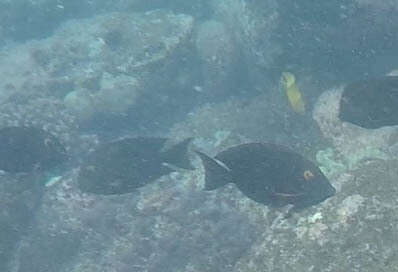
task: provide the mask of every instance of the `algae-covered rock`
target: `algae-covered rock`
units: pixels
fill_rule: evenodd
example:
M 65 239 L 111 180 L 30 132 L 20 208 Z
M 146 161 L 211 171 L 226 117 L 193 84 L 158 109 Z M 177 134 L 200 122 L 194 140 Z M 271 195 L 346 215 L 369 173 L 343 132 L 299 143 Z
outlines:
M 340 180 L 335 180 L 336 183 L 341 183 L 341 190 L 337 195 L 318 207 L 303 213 L 294 219 L 265 228 L 262 235 L 246 256 L 242 257 L 232 271 L 326 271 L 396 271 L 397 265 L 395 259 L 398 241 L 396 236 L 397 228 L 395 222 L 398 217 L 396 210 L 398 206 L 398 202 L 395 195 L 398 188 L 395 181 L 398 176 L 396 161 L 375 161 L 370 163 L 366 163 Z
M 164 272 L 185 271 L 227 271 L 250 247 L 256 238 L 257 228 L 248 220 L 247 215 L 239 212 L 232 206 L 222 203 L 212 195 L 195 189 L 195 183 L 203 177 L 200 172 L 192 173 L 176 174 L 125 196 L 107 197 L 83 194 L 77 189 L 73 175 L 62 179 L 56 184 L 48 188 L 48 192 L 45 196 L 34 227 L 30 230 L 15 256 L 16 261 L 12 271 L 27 272 L 38 272 L 49 271 L 72 272 L 117 271 L 160 271 Z M 59 253 L 64 257 L 56 258 Z M 47 240 L 44 236 L 51 236 Z
M 230 89 L 226 86 L 232 85 L 233 79 L 233 70 L 236 65 L 237 59 L 237 47 L 230 31 L 223 23 L 215 20 L 209 20 L 199 24 L 195 39 L 196 50 L 201 60 L 201 65 L 202 75 L 204 79 L 203 85 L 205 91 L 210 93 L 218 92 L 220 95 L 224 89 Z
M 350 123 L 341 121 L 338 117 L 341 96 L 343 89 L 339 88 L 325 91 L 319 98 L 315 105 L 313 113 L 313 118 L 317 123 L 324 137 L 330 140 L 333 146 L 333 150 L 334 156 L 338 156 L 342 163 L 346 165 L 347 169 L 354 169 L 358 163 L 364 160 L 381 159 L 386 159 L 392 156 L 388 150 L 397 142 L 398 136 L 398 126 L 388 126 L 375 129 L 368 129 L 360 127 Z
M 272 33 L 277 27 L 279 18 L 277 1 L 271 0 L 256 0 L 252 1 L 232 0 L 211 0 L 210 4 L 215 14 L 215 18 L 229 27 L 233 34 L 236 43 L 243 49 L 246 59 L 254 63 L 263 67 L 267 67 L 271 62 L 279 53 L 279 48 L 272 40 Z
M 96 114 L 101 113 L 109 114 L 112 113 L 121 114 L 128 110 L 127 109 L 135 104 L 136 100 L 140 93 L 138 81 L 134 78 L 129 76 L 123 75 L 114 76 L 108 73 L 103 73 L 103 74 L 99 83 L 99 91 L 92 93 L 86 89 L 81 88 L 68 93 L 64 98 L 64 104 L 68 110 L 78 117 L 81 120 L 87 120 Z
M 328 149 L 318 151 L 316 154 L 316 160 L 322 172 L 328 177 L 332 177 L 336 175 L 346 171 L 347 169 L 346 165 L 344 165 L 341 161 L 336 158 L 336 155 L 332 148 L 326 148 Z
M 136 102 L 137 98 L 141 95 L 141 89 L 145 87 L 139 84 L 148 78 L 156 69 L 156 65 L 164 65 L 167 58 L 188 36 L 192 27 L 192 18 L 187 15 L 177 15 L 164 11 L 154 11 L 146 13 L 136 14 L 112 13 L 104 15 L 99 15 L 90 19 L 69 21 L 61 28 L 52 39 L 57 44 L 61 42 L 62 46 L 53 46 L 49 52 L 42 52 L 42 54 L 56 56 L 48 63 L 41 63 L 50 74 L 70 75 L 70 71 L 64 68 L 73 65 L 73 75 L 79 87 L 85 89 L 71 94 L 67 94 L 65 98 L 66 105 L 82 119 L 97 113 L 123 113 Z M 87 104 L 86 110 L 80 106 Z M 86 84 L 89 79 L 92 83 Z
M 395 253 L 398 249 L 397 225 L 398 215 L 396 211 L 398 207 L 397 192 L 398 162 L 393 160 L 365 162 L 354 171 L 349 171 L 331 181 L 337 185 L 338 193 L 321 204 L 302 211 L 288 218 L 283 217 L 283 211 L 263 206 L 247 198 L 231 185 L 212 192 L 202 192 L 199 185 L 204 178 L 202 170 L 171 175 L 134 193 L 116 197 L 108 197 L 83 194 L 76 187 L 75 175 L 71 173 L 52 186 L 48 187 L 34 225 L 24 238 L 19 248 L 15 253 L 12 271 L 43 271 L 47 268 L 59 271 L 98 271 L 105 268 L 111 271 L 130 271 L 132 267 L 150 271 L 230 271 L 234 272 L 253 271 L 318 271 L 323 272 L 358 271 L 396 271 Z M 69 258 L 55 258 L 67 251 Z
M 176 60 L 172 56 L 178 50 L 189 44 L 189 39 L 193 26 L 193 17 L 164 10 L 158 10 L 150 12 L 138 13 L 110 12 L 83 19 L 68 20 L 56 29 L 52 35 L 41 40 L 31 41 L 13 46 L 0 48 L 0 69 L 1 73 L 0 94 L 0 103 L 12 99 L 18 99 L 18 103 L 34 99 L 38 97 L 53 97 L 60 100 L 65 98 L 65 104 L 71 112 L 77 119 L 82 120 L 99 113 L 108 114 L 123 114 L 136 103 L 137 98 L 158 86 L 169 86 L 172 81 L 166 76 L 153 76 L 168 71 L 178 71 L 181 67 L 169 59 Z
M 93 98 L 88 91 L 84 90 L 78 90 L 70 92 L 65 96 L 63 101 L 66 108 L 76 116 L 78 116 L 80 120 L 84 120 L 88 119 L 95 114 L 96 110 L 95 105 Z
M 143 83 L 149 84 L 154 73 L 160 69 L 170 69 L 168 59 L 178 47 L 182 46 L 187 41 L 193 27 L 193 19 L 190 15 L 177 14 L 159 10 L 143 13 L 127 13 L 117 12 L 97 15 L 87 19 L 71 20 L 63 24 L 51 37 L 37 42 L 30 56 L 31 61 L 35 63 L 38 70 L 51 80 L 66 78 L 72 83 L 69 89 L 65 90 L 63 94 L 66 106 L 80 119 L 84 119 L 98 113 L 113 114 L 121 114 L 135 104 L 137 98 L 142 94 L 141 90 L 149 87 Z M 166 80 L 162 84 L 167 85 Z
M 369 147 L 359 149 L 354 152 L 349 153 L 342 155 L 332 148 L 326 148 L 325 150 L 321 150 L 316 153 L 316 160 L 320 166 L 320 168 L 324 174 L 328 177 L 334 177 L 347 171 L 357 169 L 364 161 L 369 160 L 386 160 L 389 158 L 389 154 L 375 147 Z

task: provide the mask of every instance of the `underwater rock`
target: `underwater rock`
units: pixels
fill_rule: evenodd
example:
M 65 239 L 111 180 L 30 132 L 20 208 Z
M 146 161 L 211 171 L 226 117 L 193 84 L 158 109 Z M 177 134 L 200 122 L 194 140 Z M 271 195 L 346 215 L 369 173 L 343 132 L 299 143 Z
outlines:
M 107 197 L 91 194 L 82 194 L 74 184 L 76 180 L 64 179 L 57 185 L 50 187 L 39 208 L 35 223 L 24 237 L 15 255 L 14 269 L 4 271 L 32 272 L 77 271 L 93 272 L 103 270 L 120 271 L 147 271 L 160 272 L 193 271 L 209 272 L 214 271 L 228 271 L 250 247 L 254 241 L 258 239 L 258 231 L 248 219 L 247 214 L 239 212 L 232 205 L 221 205 L 218 199 L 203 191 L 189 189 L 186 183 L 195 182 L 199 171 L 187 171 L 184 179 L 168 182 L 157 182 L 144 187 L 139 194 L 129 194 Z M 61 253 L 60 259 L 55 257 Z
M 193 169 L 187 156 L 187 149 L 191 139 L 187 139 L 169 148 L 164 148 L 167 138 L 141 138 L 127 138 L 108 143 L 101 146 L 90 154 L 81 167 L 79 172 L 78 179 L 79 188 L 85 192 L 104 195 L 121 194 L 129 193 L 173 171 L 172 166 L 176 166 L 185 169 Z
M 242 90 L 248 86 L 244 83 L 248 80 L 255 79 L 261 82 L 267 81 L 270 79 L 264 70 L 268 70 L 276 56 L 280 54 L 279 47 L 272 39 L 272 34 L 278 24 L 278 8 L 277 1 L 271 0 L 256 0 L 252 1 L 230 0 L 210 0 L 208 2 L 211 13 L 211 18 L 199 25 L 195 41 L 197 50 L 202 62 L 202 68 L 204 81 L 203 85 L 203 89 L 213 95 L 224 96 L 242 92 Z
M 68 93 L 63 100 L 64 104 L 68 110 L 76 116 L 77 116 L 80 121 L 88 120 L 96 114 L 103 113 L 107 114 L 111 113 L 118 114 L 122 114 L 126 112 L 128 108 L 134 105 L 139 94 L 139 86 L 138 82 L 135 78 L 124 75 L 114 76 L 108 73 L 103 73 L 103 74 L 99 83 L 99 89 L 97 92 L 93 93 L 84 88 L 78 89 Z
M 281 212 L 256 203 L 246 198 L 242 200 L 242 194 L 228 188 L 216 194 L 189 189 L 190 183 L 199 183 L 202 179 L 202 171 L 188 171 L 180 181 L 153 183 L 145 186 L 140 194 L 128 194 L 115 197 L 106 197 L 90 194 L 82 194 L 74 184 L 73 175 L 48 189 L 40 206 L 33 225 L 22 239 L 13 257 L 13 268 L 4 271 L 34 272 L 53 271 L 80 271 L 91 272 L 102 271 L 104 267 L 112 271 L 150 271 L 159 272 L 184 271 L 201 272 L 224 271 L 238 272 L 247 271 L 310 271 L 331 272 L 352 271 L 357 272 L 394 271 L 398 263 L 395 257 L 398 249 L 397 225 L 398 215 L 396 211 L 398 206 L 397 189 L 398 166 L 396 161 L 375 161 L 345 175 L 345 180 L 333 180 L 342 186 L 338 194 L 324 203 L 283 220 L 275 220 Z M 237 192 L 233 201 L 225 192 Z M 64 258 L 65 249 L 71 258 Z M 53 259 L 61 253 L 62 258 Z
M 248 255 L 240 259 L 240 263 L 233 271 L 313 271 L 328 272 L 353 271 L 357 272 L 388 271 L 394 271 L 398 263 L 395 257 L 395 253 L 398 249 L 397 224 L 396 226 L 398 201 L 396 196 L 397 186 L 397 160 L 388 161 L 374 161 L 362 166 L 358 169 L 347 174 L 338 194 L 325 204 L 318 208 L 316 213 L 309 213 L 305 216 L 290 218 L 291 222 L 285 222 L 270 229 L 264 227 L 264 235 L 252 248 Z
M 236 46 L 228 29 L 224 24 L 215 20 L 208 20 L 199 25 L 195 40 L 196 49 L 200 58 L 201 62 L 202 77 L 204 78 L 204 91 L 214 95 L 223 95 L 232 88 L 231 83 L 234 82 L 233 73 L 237 58 Z
M 269 65 L 280 52 L 279 46 L 273 41 L 272 36 L 274 31 L 279 24 L 278 1 L 272 0 L 254 0 L 250 1 L 232 0 L 210 0 L 209 3 L 214 13 L 214 17 L 227 26 L 233 32 L 232 35 L 237 46 L 241 49 L 247 63 L 253 63 L 256 65 L 251 65 L 249 70 L 256 69 L 257 64 L 263 68 L 269 68 Z M 263 76 L 265 71 L 262 70 Z
M 335 156 L 339 157 L 340 162 L 343 162 L 346 169 L 355 169 L 363 162 L 367 160 L 380 159 L 385 159 L 390 156 L 387 151 L 393 145 L 397 142 L 398 136 L 398 126 L 386 126 L 375 129 L 367 129 L 351 123 L 342 121 L 339 117 L 341 100 L 344 89 L 342 88 L 327 90 L 320 96 L 314 107 L 313 116 L 319 127 L 324 137 L 332 142 Z
M 0 130 L 0 169 L 7 172 L 13 173 L 26 172 L 30 172 L 34 170 L 48 170 L 64 162 L 67 158 L 66 151 L 64 147 L 55 136 L 41 129 L 32 127 L 5 127 Z
M 0 228 L 0 271 L 12 271 L 8 265 L 12 262 L 16 248 L 17 248 L 22 237 L 27 234 L 32 226 L 37 211 L 41 204 L 43 193 L 42 187 L 37 185 L 32 175 L 23 175 L 23 177 L 15 175 L 0 174 L 0 201 L 1 205 Z
M 170 78 L 166 76 L 155 78 L 159 81 L 154 82 L 155 75 L 160 74 L 165 70 L 178 71 L 181 67 L 173 61 L 176 57 L 173 53 L 185 45 L 193 27 L 193 19 L 190 15 L 177 14 L 164 10 L 157 10 L 152 12 L 138 13 L 110 12 L 83 19 L 75 19 L 66 21 L 55 30 L 53 35 L 43 40 L 30 42 L 11 51 L 4 49 L 1 59 L 0 71 L 4 71 L 4 82 L 0 84 L 0 101 L 3 101 L 13 94 L 26 93 L 26 86 L 38 86 L 32 90 L 32 95 L 43 95 L 43 93 L 65 99 L 65 104 L 78 120 L 83 121 L 101 114 L 107 115 L 122 114 L 135 105 L 136 99 L 152 90 L 158 90 L 157 86 L 169 86 Z M 65 82 L 63 88 L 54 88 L 54 82 Z
M 69 92 L 64 98 L 63 101 L 65 107 L 70 113 L 75 115 L 80 120 L 87 120 L 93 116 L 97 112 L 97 108 L 94 100 L 94 96 L 90 94 L 87 90 L 81 89 L 82 90 L 77 90 Z
M 323 174 L 314 164 L 300 155 L 282 146 L 268 143 L 250 143 L 236 146 L 223 151 L 216 155 L 214 159 L 201 152 L 197 152 L 203 162 L 206 174 L 205 181 L 205 190 L 214 190 L 228 183 L 234 183 L 246 196 L 255 201 L 263 204 L 278 207 L 284 206 L 290 204 L 294 205 L 294 209 L 298 209 L 317 204 L 334 195 L 336 191 Z

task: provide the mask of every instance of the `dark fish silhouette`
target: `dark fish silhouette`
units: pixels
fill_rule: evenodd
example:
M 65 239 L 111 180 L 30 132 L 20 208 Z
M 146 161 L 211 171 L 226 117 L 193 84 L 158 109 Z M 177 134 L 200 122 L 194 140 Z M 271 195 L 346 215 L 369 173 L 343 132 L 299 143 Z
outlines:
M 381 128 L 379 127 L 398 125 L 398 76 L 384 76 L 382 77 L 360 81 L 349 84 L 344 88 L 340 102 L 340 107 L 339 118 L 343 121 L 349 122 L 362 127 L 372 129 Z
M 280 207 L 289 204 L 294 205 L 294 209 L 299 209 L 319 203 L 331 196 L 335 194 L 335 190 L 328 180 L 314 164 L 300 155 L 282 146 L 266 143 L 250 143 L 232 147 L 216 155 L 214 159 L 201 152 L 197 152 L 203 162 L 205 169 L 205 190 L 213 190 L 228 183 L 235 183 L 239 190 L 252 200 L 269 206 Z
M 163 138 L 148 138 L 140 137 L 138 138 L 127 138 L 111 142 L 103 145 L 88 155 L 88 157 L 81 167 L 78 176 L 78 180 L 79 188 L 83 191 L 98 194 L 107 195 L 128 193 L 153 181 L 173 171 L 168 164 L 172 165 L 185 169 L 193 169 L 187 156 L 187 149 L 191 139 L 187 139 L 167 149 L 163 148 L 167 139 Z
M 41 129 L 32 127 L 23 127 L 11 126 L 0 129 L 0 170 L 12 173 L 29 172 L 36 170 L 48 170 L 64 162 L 67 158 L 66 151 L 64 147 L 55 136 Z

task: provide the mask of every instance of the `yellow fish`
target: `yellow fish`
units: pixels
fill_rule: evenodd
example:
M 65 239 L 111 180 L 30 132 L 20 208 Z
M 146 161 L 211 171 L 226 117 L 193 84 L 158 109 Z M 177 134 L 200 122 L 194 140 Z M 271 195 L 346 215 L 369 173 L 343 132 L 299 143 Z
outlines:
M 283 72 L 280 81 L 283 88 L 286 94 L 291 108 L 297 113 L 303 114 L 305 111 L 305 105 L 300 91 L 296 84 L 295 80 L 295 76 L 292 73 L 288 72 Z

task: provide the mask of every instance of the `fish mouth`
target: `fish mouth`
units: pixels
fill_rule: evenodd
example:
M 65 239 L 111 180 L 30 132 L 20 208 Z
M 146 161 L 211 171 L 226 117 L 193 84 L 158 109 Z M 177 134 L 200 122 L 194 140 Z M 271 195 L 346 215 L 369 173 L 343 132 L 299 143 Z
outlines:
M 325 191 L 325 193 L 320 195 L 315 201 L 316 204 L 320 203 L 333 196 L 336 194 L 336 190 L 333 186 L 329 186 Z
M 336 189 L 331 185 L 330 185 L 326 187 L 322 193 L 318 194 L 317 198 L 315 195 L 314 197 L 311 204 L 309 205 L 315 205 L 320 203 L 335 195 L 336 193 Z

